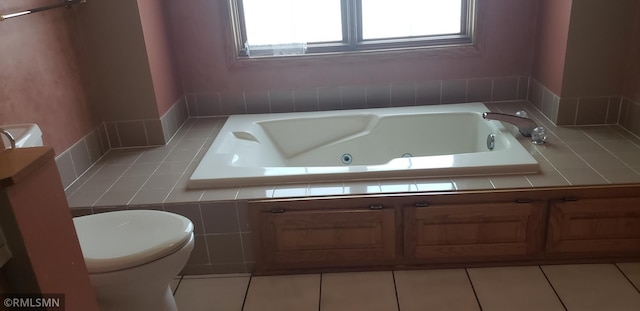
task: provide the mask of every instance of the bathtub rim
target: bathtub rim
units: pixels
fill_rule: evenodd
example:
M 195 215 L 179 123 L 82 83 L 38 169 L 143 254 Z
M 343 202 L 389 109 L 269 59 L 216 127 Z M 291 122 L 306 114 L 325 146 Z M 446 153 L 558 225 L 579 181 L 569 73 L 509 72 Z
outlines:
M 225 133 L 228 125 L 243 122 L 260 123 L 288 119 L 295 117 L 309 118 L 310 112 L 288 112 L 286 113 L 276 113 L 241 115 L 233 115 L 227 118 L 218 135 L 196 167 L 190 176 L 187 185 L 187 189 L 211 189 L 237 187 L 247 187 L 282 184 L 298 184 L 305 183 L 309 184 L 333 182 L 383 180 L 400 180 L 410 178 L 468 177 L 498 175 L 518 175 L 535 174 L 541 170 L 538 162 L 513 134 L 511 130 L 507 129 L 501 122 L 493 120 L 486 120 L 498 131 L 504 135 L 506 141 L 513 149 L 483 152 L 485 157 L 507 151 L 515 153 L 516 158 L 520 157 L 517 164 L 512 163 L 516 160 L 512 158 L 506 163 L 491 165 L 477 165 L 467 164 L 465 173 L 455 172 L 460 167 L 430 167 L 419 170 L 411 169 L 352 171 L 347 177 L 343 174 L 329 173 L 324 173 L 284 175 L 267 175 L 258 172 L 262 167 L 252 167 L 232 168 L 236 172 L 243 170 L 257 176 L 233 176 L 210 178 L 199 178 L 195 175 L 208 154 L 215 147 L 219 137 Z M 328 117 L 335 116 L 343 116 L 350 113 L 365 114 L 379 114 L 381 110 L 388 114 L 403 115 L 424 112 L 435 113 L 462 112 L 466 113 L 471 112 L 479 114 L 491 110 L 482 103 L 470 103 L 424 106 L 356 109 L 324 111 L 314 111 L 310 113 Z M 478 157 L 478 153 L 446 155 L 443 156 L 454 156 L 459 161 L 468 161 L 469 154 Z M 415 158 L 427 158 L 444 157 L 439 155 Z M 279 167 L 265 167 L 269 169 L 283 169 Z M 381 165 L 369 165 L 368 167 L 383 166 Z M 396 158 L 389 161 L 398 160 L 403 158 Z M 310 181 L 309 175 L 314 176 Z M 292 167 L 298 169 L 304 167 Z M 429 170 L 426 174 L 425 169 Z

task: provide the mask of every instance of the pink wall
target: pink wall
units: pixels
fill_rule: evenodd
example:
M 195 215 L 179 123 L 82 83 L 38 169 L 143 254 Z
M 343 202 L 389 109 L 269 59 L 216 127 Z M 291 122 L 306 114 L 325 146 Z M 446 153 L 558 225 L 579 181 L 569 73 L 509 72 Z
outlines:
M 634 13 L 639 3 L 635 0 L 621 0 L 613 2 L 606 0 L 540 0 L 538 12 L 538 29 L 536 41 L 536 50 L 533 73 L 533 77 L 555 94 L 564 97 L 604 97 L 622 94 L 629 51 L 634 25 Z
M 167 1 L 167 10 L 171 23 L 172 41 L 177 55 L 179 71 L 185 92 L 238 91 L 256 89 L 286 89 L 307 87 L 349 85 L 480 77 L 511 76 L 527 76 L 531 74 L 535 28 L 536 0 L 492 0 L 478 1 L 482 24 L 481 51 L 473 55 L 434 55 L 416 52 L 399 55 L 395 54 L 324 58 L 316 61 L 259 63 L 245 66 L 228 65 L 226 44 L 224 1 L 196 0 Z
M 623 91 L 624 80 L 627 67 L 631 40 L 634 26 L 634 15 L 638 0 L 579 0 L 572 3 L 571 18 L 564 71 L 564 74 L 561 97 L 591 97 L 620 95 Z
M 168 35 L 167 23 L 164 14 L 161 1 L 153 0 L 138 0 L 138 7 L 144 38 L 156 100 L 159 116 L 161 116 L 182 96 L 182 92 L 178 74 L 174 67 L 174 59 Z
M 0 22 L 0 37 L 3 41 L 0 45 L 0 124 L 21 123 L 38 123 L 43 132 L 45 143 L 54 147 L 57 155 L 86 135 L 99 124 L 92 116 L 89 106 L 86 83 L 88 76 L 85 64 L 86 56 L 83 52 L 83 43 L 72 11 L 59 9 L 16 18 Z M 10 12 L 32 8 L 46 4 L 42 1 L 24 0 L 2 0 L 0 4 L 0 12 Z
M 538 17 L 538 26 L 536 38 L 535 59 L 533 70 L 533 77 L 555 94 L 560 95 L 562 89 L 569 33 L 569 29 L 571 18 L 572 0 L 539 0 Z
M 140 15 L 136 1 L 126 0 L 93 0 L 78 8 L 77 16 L 86 44 L 86 49 L 91 61 L 91 68 L 95 82 L 95 88 L 91 90 L 92 104 L 102 121 L 109 122 L 152 119 L 159 117 L 149 61 L 145 44 Z

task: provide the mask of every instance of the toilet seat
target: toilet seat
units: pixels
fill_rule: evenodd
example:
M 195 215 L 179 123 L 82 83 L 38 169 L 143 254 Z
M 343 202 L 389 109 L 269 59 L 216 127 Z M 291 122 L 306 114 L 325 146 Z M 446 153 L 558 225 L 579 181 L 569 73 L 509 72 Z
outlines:
M 180 215 L 161 211 L 149 210 L 129 210 L 125 211 L 110 212 L 77 217 L 73 219 L 84 258 L 89 273 L 100 273 L 117 271 L 141 265 L 163 257 L 174 252 L 184 246 L 189 240 L 193 232 L 193 225 L 189 219 Z

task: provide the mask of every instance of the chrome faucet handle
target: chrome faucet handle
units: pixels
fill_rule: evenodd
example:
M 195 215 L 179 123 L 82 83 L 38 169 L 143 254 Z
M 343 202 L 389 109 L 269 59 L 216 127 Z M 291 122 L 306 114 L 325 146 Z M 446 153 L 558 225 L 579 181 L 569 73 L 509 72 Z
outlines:
M 540 126 L 533 129 L 531 137 L 532 143 L 538 145 L 545 144 L 547 137 L 547 133 L 545 128 Z
M 10 149 L 15 149 L 16 147 L 16 141 L 12 134 L 8 131 L 4 129 L 0 128 L 0 133 L 4 134 L 8 139 L 10 142 Z

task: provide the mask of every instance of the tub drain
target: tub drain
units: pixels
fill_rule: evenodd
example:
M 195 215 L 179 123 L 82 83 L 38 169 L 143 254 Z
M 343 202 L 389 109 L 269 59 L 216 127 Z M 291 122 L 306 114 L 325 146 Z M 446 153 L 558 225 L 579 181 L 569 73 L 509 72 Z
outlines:
M 341 156 L 341 161 L 343 164 L 347 164 L 347 165 L 352 163 L 353 158 L 351 154 L 346 153 Z

